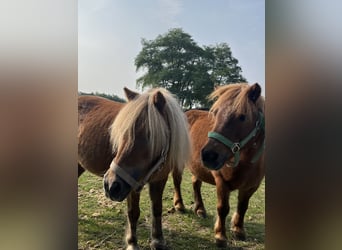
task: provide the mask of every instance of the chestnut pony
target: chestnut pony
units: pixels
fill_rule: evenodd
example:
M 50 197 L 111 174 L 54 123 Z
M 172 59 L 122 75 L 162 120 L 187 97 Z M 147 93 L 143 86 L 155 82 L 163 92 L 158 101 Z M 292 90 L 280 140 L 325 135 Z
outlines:
M 229 212 L 229 197 L 231 191 L 238 190 L 238 201 L 237 210 L 232 217 L 231 224 L 231 229 L 234 236 L 239 239 L 245 239 L 244 222 L 244 217 L 248 207 L 249 199 L 258 188 L 264 176 L 264 143 L 265 137 L 264 114 L 264 98 L 260 96 L 261 88 L 257 83 L 253 85 L 242 83 L 219 87 L 208 97 L 212 100 L 216 100 L 209 111 L 191 110 L 186 112 L 189 123 L 193 149 L 192 158 L 188 166 L 192 174 L 192 180 L 195 201 L 194 209 L 198 216 L 205 217 L 206 213 L 200 192 L 202 181 L 216 186 L 217 194 L 217 217 L 214 230 L 216 243 L 219 247 L 225 247 L 227 243 L 225 220 Z M 175 172 L 173 176 L 175 186 L 174 205 L 177 210 L 185 210 L 180 191 L 181 175 Z
M 139 204 L 141 188 L 148 182 L 152 209 L 152 236 L 151 249 L 165 249 L 166 245 L 163 236 L 161 219 L 162 213 L 162 194 L 170 172 L 182 172 L 184 167 L 190 156 L 191 147 L 186 118 L 177 101 L 169 92 L 161 88 L 153 89 L 143 94 L 139 94 L 124 88 L 128 103 L 120 103 L 94 96 L 80 96 L 78 102 L 79 117 L 78 140 L 78 166 L 79 176 L 86 170 L 103 178 L 105 195 L 114 201 L 122 201 L 127 197 L 128 215 L 128 224 L 126 232 L 126 239 L 127 249 L 138 249 L 136 230 L 140 211 Z

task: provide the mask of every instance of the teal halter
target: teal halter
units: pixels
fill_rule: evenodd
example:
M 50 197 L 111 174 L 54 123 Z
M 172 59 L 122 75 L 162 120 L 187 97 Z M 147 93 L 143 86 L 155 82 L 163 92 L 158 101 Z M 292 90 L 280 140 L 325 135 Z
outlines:
M 234 155 L 234 168 L 238 165 L 240 157 L 240 150 L 254 137 L 261 128 L 264 132 L 265 130 L 265 120 L 264 116 L 260 111 L 259 113 L 259 119 L 256 123 L 255 127 L 244 139 L 239 142 L 233 142 L 219 133 L 212 131 L 209 132 L 208 135 L 209 138 L 213 138 L 217 140 L 225 145 L 229 148 L 230 148 L 232 152 Z M 262 145 L 258 151 L 253 157 L 250 163 L 254 163 L 258 160 L 262 153 L 265 147 L 265 138 Z

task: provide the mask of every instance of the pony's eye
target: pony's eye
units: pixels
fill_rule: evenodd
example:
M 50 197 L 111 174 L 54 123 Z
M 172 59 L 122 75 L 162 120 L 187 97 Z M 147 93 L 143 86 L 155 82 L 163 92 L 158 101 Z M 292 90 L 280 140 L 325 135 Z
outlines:
M 239 114 L 239 120 L 241 121 L 245 121 L 245 117 L 246 119 L 245 115 L 241 114 L 240 116 Z

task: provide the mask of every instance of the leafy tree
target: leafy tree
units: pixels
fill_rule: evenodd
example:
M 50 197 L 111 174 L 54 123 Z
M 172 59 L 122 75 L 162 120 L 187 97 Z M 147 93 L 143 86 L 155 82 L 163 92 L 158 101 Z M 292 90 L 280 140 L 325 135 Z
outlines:
M 216 46 L 208 46 L 203 48 L 197 45 L 190 35 L 184 32 L 181 28 L 176 28 L 163 35 L 158 35 L 155 40 L 150 40 L 142 39 L 142 49 L 135 59 L 136 71 L 142 69 L 146 71 L 141 77 L 137 79 L 137 86 L 143 89 L 146 87 L 163 87 L 176 94 L 183 108 L 201 107 L 208 107 L 209 105 L 206 98 L 208 94 L 212 92 L 215 85 L 220 85 L 224 83 L 231 83 L 245 80 L 241 75 L 241 69 L 238 65 L 238 60 L 232 57 L 230 49 L 227 44 L 220 44 Z
M 205 50 L 207 51 L 209 55 L 207 58 L 208 67 L 210 70 L 209 74 L 210 74 L 212 81 L 214 81 L 216 85 L 221 85 L 231 83 L 246 82 L 246 80 L 241 74 L 242 70 L 240 66 L 238 66 L 238 60 L 232 56 L 231 48 L 225 43 L 221 43 L 215 46 L 204 46 Z
M 126 102 L 125 100 L 121 98 L 116 95 L 111 95 L 103 93 L 95 92 L 96 93 L 90 92 L 92 93 L 87 93 L 79 91 L 78 94 L 81 95 L 91 95 L 98 96 L 109 99 L 115 101 L 124 103 Z

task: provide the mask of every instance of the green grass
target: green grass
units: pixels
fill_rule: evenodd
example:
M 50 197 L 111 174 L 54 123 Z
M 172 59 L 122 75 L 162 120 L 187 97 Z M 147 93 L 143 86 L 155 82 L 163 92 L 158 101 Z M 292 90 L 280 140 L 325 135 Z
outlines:
M 105 197 L 102 185 L 102 179 L 87 172 L 79 178 L 78 191 L 78 250 L 85 250 L 102 249 L 100 250 L 124 249 L 124 238 L 126 223 L 126 202 L 114 202 Z M 191 181 L 191 174 L 186 169 L 183 176 L 182 189 L 183 198 L 186 208 L 186 213 L 173 212 L 173 185 L 171 175 L 169 178 L 163 197 L 163 227 L 164 237 L 170 249 L 217 249 L 215 245 L 213 228 L 216 216 L 216 193 L 215 186 L 203 183 L 202 188 L 202 194 L 208 217 L 204 219 L 194 214 L 192 210 L 193 196 Z M 263 181 L 257 192 L 251 198 L 245 220 L 245 228 L 247 235 L 246 241 L 236 241 L 228 234 L 230 249 L 251 249 L 255 250 L 264 249 L 265 229 L 265 215 L 264 206 L 265 182 Z M 142 191 L 140 200 L 141 214 L 139 219 L 137 231 L 140 249 L 149 249 L 151 220 L 150 201 L 147 190 L 147 185 Z M 230 212 L 226 219 L 228 232 L 229 232 L 230 220 L 232 215 L 236 208 L 236 200 L 237 192 L 233 192 L 230 199 Z

